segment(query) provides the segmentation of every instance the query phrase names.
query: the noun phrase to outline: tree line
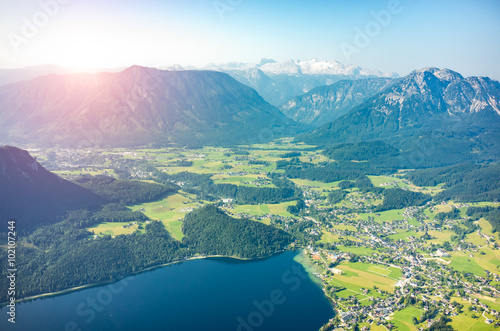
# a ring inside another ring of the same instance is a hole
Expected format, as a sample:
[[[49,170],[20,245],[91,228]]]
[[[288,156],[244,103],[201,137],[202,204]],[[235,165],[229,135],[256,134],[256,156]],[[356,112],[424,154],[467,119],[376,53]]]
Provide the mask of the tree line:
[[[433,198],[429,195],[418,192],[414,192],[409,190],[404,190],[400,188],[393,188],[391,189],[386,189],[383,191],[384,197],[383,203],[379,206],[374,209],[377,211],[383,211],[395,209],[400,209],[413,206],[422,206]]]
[[[76,183],[83,187],[88,189],[97,195],[103,198],[109,203],[118,203],[128,205],[157,200],[174,193],[179,189],[179,187],[170,183],[165,183],[161,184],[138,181],[126,180],[118,180],[112,177],[104,176],[96,176],[94,177],[83,177],[74,181]]]
[[[301,161],[297,158],[292,158],[290,159],[277,161],[277,169],[283,169],[286,177],[291,178],[297,178],[323,182],[326,183],[348,180],[355,181],[359,179],[363,179],[366,175],[379,175],[388,174],[396,170],[391,166],[382,166],[368,162],[354,162],[342,160],[338,160],[330,162],[323,162],[319,164],[315,164]]]
[[[418,186],[435,186],[441,183],[445,183],[443,187],[445,190],[436,195],[436,199],[461,201],[466,202],[493,201],[500,201],[500,165],[480,165],[466,163],[446,167],[418,170],[411,172],[405,177]]]

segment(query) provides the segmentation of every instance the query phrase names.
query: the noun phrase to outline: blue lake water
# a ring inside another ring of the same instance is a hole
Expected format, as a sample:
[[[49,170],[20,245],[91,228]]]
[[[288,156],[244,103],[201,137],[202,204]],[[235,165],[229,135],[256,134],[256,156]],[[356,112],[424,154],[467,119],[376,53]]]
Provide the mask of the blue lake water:
[[[63,330],[232,330],[240,331],[289,330],[317,330],[334,315],[333,309],[318,285],[309,278],[301,265],[293,259],[299,252],[286,252],[267,259],[250,261],[241,261],[224,258],[214,258],[190,261],[163,267],[129,277],[116,283],[86,289],[68,294],[21,303],[17,305],[15,326],[8,322],[7,307],[0,308],[0,330],[54,331]]]

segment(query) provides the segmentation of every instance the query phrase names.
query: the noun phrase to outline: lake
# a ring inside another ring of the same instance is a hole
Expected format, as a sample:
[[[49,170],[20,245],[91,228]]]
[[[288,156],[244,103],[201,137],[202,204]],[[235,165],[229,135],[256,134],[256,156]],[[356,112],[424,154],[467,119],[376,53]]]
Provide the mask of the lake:
[[[0,330],[54,331],[61,330],[224,330],[246,331],[281,330],[317,330],[334,315],[334,311],[320,288],[307,274],[303,266],[296,261],[298,252],[286,252],[266,259],[249,261],[243,261],[225,258],[214,258],[194,260],[162,267],[126,278],[116,283],[90,288],[58,296],[40,299],[18,304],[15,325],[7,322],[6,306],[0,309]]]

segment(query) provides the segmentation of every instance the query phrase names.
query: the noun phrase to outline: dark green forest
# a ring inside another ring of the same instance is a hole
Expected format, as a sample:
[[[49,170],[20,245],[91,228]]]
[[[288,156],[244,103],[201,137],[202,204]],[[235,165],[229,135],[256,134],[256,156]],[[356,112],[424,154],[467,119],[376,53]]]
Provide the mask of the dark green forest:
[[[104,209],[96,213],[88,210],[73,211],[69,213],[64,221],[52,225],[41,227],[28,236],[19,238],[20,242],[17,249],[17,270],[23,276],[18,279],[18,298],[62,290],[74,287],[119,279],[125,275],[151,267],[174,261],[181,261],[196,254],[229,256],[241,258],[253,258],[266,256],[285,249],[292,242],[292,237],[284,231],[253,221],[242,219],[235,219],[227,215],[215,206],[209,205],[194,211],[187,215],[183,226],[184,238],[182,242],[172,239],[161,222],[151,221],[146,225],[144,235],[136,231],[130,235],[119,235],[114,238],[109,236],[93,239],[90,233],[84,228],[99,221],[103,217],[107,218],[106,213],[123,212],[121,205],[107,205]],[[6,268],[1,271],[0,288],[7,288]],[[126,218],[132,213],[137,219],[148,220],[145,215],[140,216],[131,212],[123,217]],[[7,254],[1,254],[0,265],[6,265]],[[7,300],[7,291],[0,293],[0,302]]]
[[[345,198],[346,194],[347,193],[343,190],[342,189],[338,190],[334,190],[329,193],[327,198],[330,203],[332,204],[336,204],[340,202]]]
[[[376,208],[376,211],[384,211],[394,209],[400,209],[412,206],[420,206],[431,200],[431,196],[419,192],[415,192],[398,188],[393,188],[384,190],[384,199],[382,204]]]
[[[143,182],[139,181],[123,180],[118,180],[112,177],[100,176],[94,177],[83,177],[75,181],[78,184],[83,187],[88,189],[97,195],[105,199],[111,203],[118,203],[127,205],[160,199],[168,195],[175,193],[179,188],[171,183],[160,184]]]
[[[442,200],[454,200],[464,202],[493,201],[500,201],[500,165],[480,165],[465,163],[447,167],[419,170],[414,171],[406,175],[406,178],[419,186],[434,186],[440,184],[444,184],[444,191],[438,194],[435,198]]]
[[[367,175],[382,175],[392,173],[396,170],[393,166],[377,165],[366,162],[354,162],[342,160],[326,163],[322,163],[318,165],[306,162],[302,162],[297,158],[292,158],[288,160],[281,160],[277,161],[277,168],[285,170],[285,175],[289,178],[297,178],[323,182],[327,183],[336,181],[349,180],[355,181],[362,178]]]
[[[369,160],[373,162],[380,163],[385,158],[393,158],[401,155],[398,149],[381,141],[370,141],[372,142],[348,143],[340,144],[336,146],[325,148],[323,154],[332,159],[337,160],[350,160],[365,161]]]
[[[207,255],[224,255],[245,258],[249,258],[268,255],[284,249],[291,243],[292,239],[288,233],[273,227],[257,222],[245,219],[235,219],[229,216],[213,205],[207,205],[186,215],[183,226],[183,231],[186,236],[183,240],[183,243],[200,254]]]

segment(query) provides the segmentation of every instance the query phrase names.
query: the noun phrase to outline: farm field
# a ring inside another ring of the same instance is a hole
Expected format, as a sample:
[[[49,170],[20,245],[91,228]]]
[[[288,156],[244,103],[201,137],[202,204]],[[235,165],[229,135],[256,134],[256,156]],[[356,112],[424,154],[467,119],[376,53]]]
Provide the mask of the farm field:
[[[484,277],[486,276],[485,270],[479,266],[475,259],[460,253],[453,253],[453,257],[450,265],[456,270],[462,272],[470,272],[476,275]]]
[[[173,238],[181,242],[184,237],[184,235],[182,231],[182,226],[183,222],[181,221],[162,221],[163,225],[164,223],[165,228],[170,234]]]
[[[138,230],[139,226],[138,224],[131,225],[127,222],[105,222],[93,227],[86,229],[91,232],[92,232],[96,235],[101,236],[107,235],[111,236],[126,235],[131,234],[137,230]]]
[[[297,203],[294,201],[287,202],[276,204],[247,205],[235,205],[231,208],[226,208],[227,211],[234,215],[239,214],[246,214],[256,216],[261,216],[269,214],[282,216],[287,217],[295,217],[287,211],[287,207],[294,205]]]
[[[424,311],[415,307],[408,307],[404,309],[396,312],[392,317],[391,322],[401,331],[415,331],[419,329],[415,326],[412,321],[413,317],[419,319]]]
[[[434,244],[442,244],[446,241],[450,241],[451,240],[451,236],[456,234],[452,231],[448,230],[442,231],[431,230],[427,233],[432,237],[436,239],[427,240],[427,245]]]
[[[387,222],[391,223],[396,220],[401,220],[403,217],[404,209],[394,209],[392,210],[384,211],[376,213],[360,213],[357,218],[363,220],[368,220],[369,217],[373,217],[375,222],[382,224],[382,223]]]
[[[275,188],[276,186],[271,183],[269,179],[259,174],[250,174],[243,176],[232,176],[225,174],[221,174],[219,175],[215,175],[211,177],[215,185],[216,184],[230,184],[246,186],[253,187],[268,187]],[[255,182],[260,179],[261,184],[257,185]]]
[[[381,267],[373,266],[369,264],[357,263],[343,263],[335,267],[345,272],[341,275],[337,275],[333,276],[332,281],[333,283],[337,282],[350,290],[358,291],[359,292],[361,288],[371,289],[375,286],[385,291],[392,293],[393,291],[393,286],[396,284],[397,280],[390,276],[397,276],[399,271],[393,270],[388,270]]]
[[[130,206],[128,207],[133,211],[142,211],[145,215],[154,220],[167,221],[178,220],[184,217],[184,215],[196,208],[197,208],[203,205],[202,203],[195,201],[195,196],[179,191],[179,193],[169,196],[166,198],[159,201],[146,203]]]
[[[365,255],[372,255],[372,254],[377,252],[376,250],[369,248],[365,247],[347,246],[337,246],[338,249],[343,252],[348,253],[358,254]]]
[[[485,324],[485,318],[479,314],[475,312],[470,312],[467,308],[471,305],[467,302],[463,302],[463,301],[459,303],[465,304],[464,305],[463,313],[453,317],[450,319],[452,320],[450,324],[455,330],[472,331],[482,331],[493,330],[492,325]],[[473,318],[472,315],[475,315],[479,318]]]
[[[305,179],[290,179],[297,185],[302,186],[306,186],[316,191],[322,191],[325,189],[329,190],[332,189],[337,189],[339,181],[327,183],[322,182],[318,181],[313,181]]]
[[[337,235],[335,235],[327,231],[323,230],[322,232],[321,239],[317,242],[320,243],[335,243],[339,242],[339,236]]]
[[[402,188],[405,187],[405,188],[409,187],[409,184],[405,183],[401,178],[393,176],[368,176],[374,186],[379,187],[391,188],[398,187]],[[388,185],[383,185],[383,184],[387,184]]]
[[[182,224],[182,220],[186,214],[193,210],[202,206],[202,202],[198,201],[195,201],[196,196],[180,191],[179,192],[159,201],[140,204],[128,207],[133,211],[142,211],[147,216],[152,219],[161,221],[164,224],[165,228],[170,234],[174,238],[181,241],[184,235],[181,230]]]

